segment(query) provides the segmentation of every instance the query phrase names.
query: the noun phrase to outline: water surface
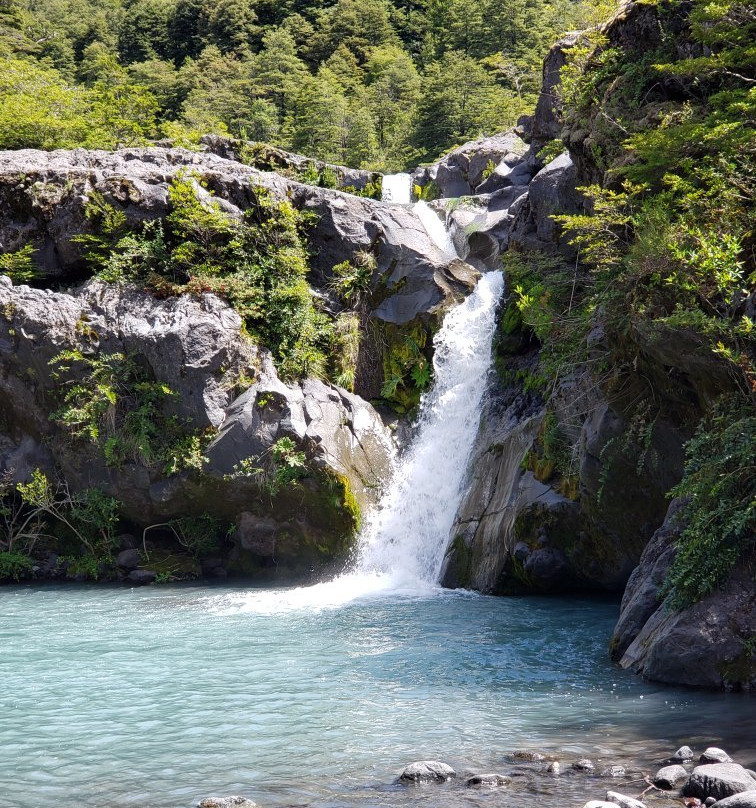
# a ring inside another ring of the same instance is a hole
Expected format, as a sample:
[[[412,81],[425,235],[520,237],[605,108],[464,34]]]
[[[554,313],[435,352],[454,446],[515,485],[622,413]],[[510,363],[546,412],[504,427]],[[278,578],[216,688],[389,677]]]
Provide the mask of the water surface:
[[[171,586],[136,589],[87,586],[8,587],[0,590],[0,674],[3,684],[0,700],[0,789],[4,805],[26,808],[87,806],[97,808],[190,806],[209,794],[244,793],[265,806],[329,806],[492,805],[496,792],[465,790],[459,785],[412,789],[392,784],[406,762],[437,757],[464,773],[513,770],[502,758],[512,749],[535,748],[555,753],[565,762],[587,754],[598,761],[648,766],[687,741],[699,749],[714,741],[748,764],[756,762],[756,716],[747,696],[703,693],[649,685],[610,664],[605,649],[617,612],[617,603],[576,599],[496,598],[434,590],[410,596],[377,592],[362,599],[328,584],[319,590],[255,590],[229,587]],[[570,805],[607,789],[582,776],[553,780],[535,772],[520,788],[517,806]]]

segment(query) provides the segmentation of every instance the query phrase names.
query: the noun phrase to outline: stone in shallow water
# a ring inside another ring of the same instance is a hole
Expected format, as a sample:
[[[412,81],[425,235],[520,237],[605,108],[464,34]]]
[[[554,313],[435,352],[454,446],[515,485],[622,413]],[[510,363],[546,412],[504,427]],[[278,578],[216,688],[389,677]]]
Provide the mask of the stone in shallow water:
[[[209,797],[204,799],[199,802],[197,808],[258,808],[257,804],[253,801],[243,796],[235,795],[237,796],[219,797]]]
[[[609,803],[619,806],[622,808],[646,808],[645,804],[639,800],[619,793],[618,792],[608,791],[606,795],[606,798]]]
[[[137,569],[130,572],[127,577],[128,581],[137,585],[144,585],[152,583],[157,579],[157,572],[150,570],[141,570]]]
[[[673,765],[660,768],[653,779],[653,784],[658,787],[667,790],[675,789],[681,783],[688,778],[688,774],[684,767],[680,765]]]
[[[404,783],[419,782],[443,782],[456,777],[456,773],[453,768],[439,761],[418,761],[410,764],[406,767],[400,776],[399,780]]]
[[[701,755],[699,759],[702,764],[728,763],[732,762],[732,758],[722,749],[715,747],[708,747]]]
[[[587,759],[579,759],[571,764],[571,767],[577,771],[590,772],[594,771],[595,766],[591,760]]]
[[[592,800],[584,804],[583,808],[616,808],[615,803],[607,802],[603,800]]]
[[[756,781],[746,769],[736,763],[719,763],[702,765],[695,768],[683,787],[682,794],[704,800],[709,797],[715,797],[718,801],[737,793],[754,790]]]
[[[610,777],[614,778],[619,777],[625,777],[626,771],[624,767],[619,765],[614,765],[604,769],[600,773],[602,777]]]
[[[505,755],[505,759],[509,762],[517,763],[526,762],[542,762],[547,759],[545,755],[538,752],[527,750],[519,750],[512,752]]]
[[[466,784],[468,786],[504,786],[512,783],[511,778],[495,773],[487,773],[474,775],[467,779]]]
[[[553,775],[559,775],[561,770],[560,762],[554,760],[547,768],[547,772]]]
[[[688,746],[681,746],[675,753],[671,759],[682,762],[689,761],[693,760],[694,754],[692,749]]]

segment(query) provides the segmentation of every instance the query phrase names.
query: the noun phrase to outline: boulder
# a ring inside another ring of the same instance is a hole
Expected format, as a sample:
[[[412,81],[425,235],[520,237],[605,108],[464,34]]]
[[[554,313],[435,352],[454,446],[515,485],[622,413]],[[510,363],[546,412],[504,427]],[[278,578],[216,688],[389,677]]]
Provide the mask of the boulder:
[[[688,779],[688,773],[682,765],[671,765],[659,769],[653,779],[653,784],[658,787],[667,790],[671,790],[676,788],[684,781]]]
[[[138,550],[134,549],[127,549],[122,551],[117,555],[116,562],[118,567],[124,570],[134,570],[140,565],[140,555]]]
[[[688,746],[682,746],[676,751],[672,757],[672,760],[683,762],[692,761],[694,756],[693,750]],[[658,586],[662,580],[660,578],[656,585]],[[644,620],[640,623],[639,628],[642,627],[642,622],[646,622]],[[617,632],[617,628],[615,626],[615,636]],[[625,603],[625,599],[623,596],[623,604]],[[621,612],[624,610],[621,606]],[[652,613],[651,611],[648,616]]]
[[[606,800],[610,803],[620,806],[620,808],[646,808],[645,804],[641,801],[617,792],[607,791]]]
[[[700,765],[695,768],[682,788],[682,795],[690,797],[696,797],[702,800],[712,797],[719,800],[741,792],[752,791],[756,789],[756,779],[743,767],[734,763],[716,763]]]
[[[399,781],[403,783],[413,783],[444,782],[456,777],[456,773],[453,768],[439,761],[419,761],[410,764],[405,768],[399,778]]]

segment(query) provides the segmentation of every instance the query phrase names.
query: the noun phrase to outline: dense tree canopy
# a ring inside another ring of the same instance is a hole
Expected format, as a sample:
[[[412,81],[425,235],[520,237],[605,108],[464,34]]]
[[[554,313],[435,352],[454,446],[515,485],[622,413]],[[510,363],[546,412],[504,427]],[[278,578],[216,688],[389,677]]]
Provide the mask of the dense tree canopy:
[[[588,23],[598,0],[303,0],[0,0],[0,148],[132,145],[166,136],[185,143],[207,132],[229,133],[307,152],[315,157],[379,169],[393,169],[434,156],[462,141],[512,125],[532,105],[539,80],[541,60],[549,43],[563,30]]]

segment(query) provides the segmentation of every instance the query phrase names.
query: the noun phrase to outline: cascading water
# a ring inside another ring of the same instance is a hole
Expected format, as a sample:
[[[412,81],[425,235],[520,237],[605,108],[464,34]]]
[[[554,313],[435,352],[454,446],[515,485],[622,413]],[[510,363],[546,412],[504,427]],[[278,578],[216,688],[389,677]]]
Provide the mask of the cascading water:
[[[436,246],[448,257],[457,257],[457,252],[450,232],[446,227],[443,221],[431,207],[424,201],[421,200],[413,205],[413,209],[420,220],[429,236]]]
[[[501,273],[492,271],[482,277],[473,293],[460,305],[448,314],[434,340],[434,385],[422,401],[416,438],[398,467],[380,508],[362,534],[357,570],[363,573],[380,573],[391,576],[399,587],[435,585],[439,576],[454,517],[459,503],[470,453],[478,426],[480,409],[491,361],[491,344],[495,326],[495,310],[504,285]]]
[[[397,204],[407,204],[411,203],[412,183],[411,175],[404,173],[389,175],[384,175],[382,179],[382,201],[391,202]]]

